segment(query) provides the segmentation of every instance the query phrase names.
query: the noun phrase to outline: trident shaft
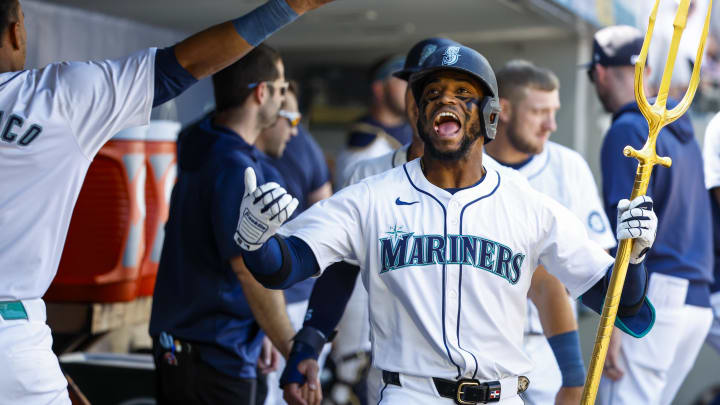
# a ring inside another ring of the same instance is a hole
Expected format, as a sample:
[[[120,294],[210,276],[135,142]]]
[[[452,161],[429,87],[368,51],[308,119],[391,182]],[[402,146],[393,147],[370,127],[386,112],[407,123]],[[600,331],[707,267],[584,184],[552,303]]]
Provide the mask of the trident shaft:
[[[698,87],[700,76],[700,68],[706,40],[708,33],[713,0],[709,0],[709,6],[688,90],[679,104],[671,110],[667,110],[667,98],[681,37],[687,22],[690,0],[681,0],[673,23],[674,31],[656,102],[650,106],[644,90],[644,72],[650,43],[653,33],[660,0],[656,0],[650,18],[642,49],[635,67],[634,91],[638,105],[649,126],[649,135],[644,147],[639,151],[629,146],[624,147],[624,156],[638,159],[638,164],[634,184],[630,199],[646,194],[653,167],[658,164],[668,167],[672,164],[669,157],[658,157],[655,148],[658,136],[662,128],[681,117],[689,108]],[[590,405],[594,404],[609,344],[610,337],[613,330],[633,243],[632,239],[621,240],[617,253],[610,282],[606,296],[582,398],[582,405]]]

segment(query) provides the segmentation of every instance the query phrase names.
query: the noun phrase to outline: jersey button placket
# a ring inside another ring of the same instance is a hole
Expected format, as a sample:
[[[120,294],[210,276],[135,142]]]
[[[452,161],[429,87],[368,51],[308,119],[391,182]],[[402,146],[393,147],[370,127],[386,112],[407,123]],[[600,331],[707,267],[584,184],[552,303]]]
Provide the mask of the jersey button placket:
[[[451,200],[449,205],[448,214],[449,224],[453,226],[453,227],[457,227],[459,224],[459,210],[460,206],[458,202],[455,200]]]
[[[444,321],[447,335],[447,341],[451,351],[454,360],[464,374],[467,361],[463,352],[459,346],[457,330],[458,322],[459,302],[457,289],[459,285],[460,268],[460,264],[450,264],[447,266],[445,298],[446,312]],[[447,207],[447,212],[448,234],[460,235],[459,219],[460,205],[456,200],[451,199]]]

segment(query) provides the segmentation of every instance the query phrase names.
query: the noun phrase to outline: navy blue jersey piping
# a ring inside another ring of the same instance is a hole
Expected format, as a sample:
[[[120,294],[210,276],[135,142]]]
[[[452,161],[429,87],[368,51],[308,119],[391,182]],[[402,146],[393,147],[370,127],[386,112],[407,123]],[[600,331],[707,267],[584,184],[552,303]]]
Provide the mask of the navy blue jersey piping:
[[[18,72],[10,78],[1,84],[0,83],[0,87],[3,86],[16,78],[20,75],[26,71],[21,71],[19,72]]]
[[[380,396],[377,405],[380,405],[383,399],[384,392],[388,385],[388,383],[385,383],[381,391],[380,392]]]
[[[445,324],[445,315],[446,311],[445,304],[446,276],[446,265],[443,261],[442,274],[442,315],[443,323],[442,327],[443,337],[443,341],[449,358],[452,364],[456,366],[458,373],[458,379],[462,375],[460,367],[454,360],[450,352],[447,342],[447,338]],[[443,211],[444,240],[447,240],[447,212],[445,206],[434,196],[416,186],[413,182],[407,170],[407,162],[402,165],[407,178],[412,187],[436,201],[441,207]]]
[[[457,329],[456,331],[459,348],[472,356],[475,362],[475,370],[472,378],[475,380],[478,369],[478,362],[476,356],[471,352],[461,347],[460,342],[460,337],[459,333],[461,320],[460,315],[461,310],[462,282],[463,266],[459,263],[459,273],[458,296],[458,302]],[[491,192],[470,202],[463,207],[460,214],[459,234],[462,235],[463,216],[466,208],[475,203],[491,196],[496,192],[500,185],[501,179],[499,172],[496,172],[498,179],[497,185],[495,187]]]
[[[527,176],[527,181],[531,180],[536,177],[546,169],[549,165],[551,158],[551,151],[549,148],[547,151],[547,158],[542,167],[536,172],[532,174]]]

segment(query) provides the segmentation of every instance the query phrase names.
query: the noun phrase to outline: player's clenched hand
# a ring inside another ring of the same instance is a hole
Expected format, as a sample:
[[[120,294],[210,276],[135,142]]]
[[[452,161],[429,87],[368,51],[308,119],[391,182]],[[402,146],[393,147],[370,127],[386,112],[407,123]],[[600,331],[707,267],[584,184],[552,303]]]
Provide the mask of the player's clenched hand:
[[[236,243],[243,249],[247,251],[253,251],[261,247],[292,214],[298,205],[298,200],[289,195],[284,189],[274,182],[266,183],[258,188],[254,170],[249,166],[245,171],[245,195],[241,203],[239,220],[234,238]]]
[[[301,387],[299,383],[295,382],[283,386],[283,397],[289,405],[319,405],[322,401],[322,392],[320,388],[319,375],[319,366],[317,360],[309,358],[302,361],[297,365],[297,369],[300,375],[304,376],[306,381]]]
[[[317,8],[335,0],[286,0],[288,4],[294,10],[299,14],[302,14],[306,12]]]
[[[653,210],[653,202],[651,198],[647,196],[640,196],[631,201],[624,199],[619,201],[617,209],[617,240],[630,239],[634,239],[633,248],[630,257],[630,262],[636,264],[643,261],[647,252],[652,245],[655,239],[657,227],[657,218]]]

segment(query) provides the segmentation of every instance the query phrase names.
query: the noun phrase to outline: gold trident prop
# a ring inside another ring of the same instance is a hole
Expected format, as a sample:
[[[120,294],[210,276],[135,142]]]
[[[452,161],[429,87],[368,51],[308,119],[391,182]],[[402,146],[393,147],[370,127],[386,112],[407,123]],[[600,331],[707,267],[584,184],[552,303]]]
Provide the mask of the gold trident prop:
[[[700,76],[700,69],[706,39],[708,34],[712,2],[709,0],[709,7],[688,90],[679,104],[673,109],[668,111],[666,106],[672,75],[681,37],[687,22],[690,0],[681,0],[673,25],[674,31],[658,95],[654,105],[650,105],[645,94],[643,76],[650,42],[653,32],[660,0],[656,1],[649,20],[649,24],[640,55],[635,65],[635,76],[634,89],[637,103],[649,126],[649,135],[644,147],[639,151],[629,146],[624,147],[624,156],[638,159],[638,164],[634,184],[630,199],[646,194],[653,167],[656,163],[668,167],[672,164],[669,157],[658,157],[655,148],[658,135],[662,128],[678,119],[688,110],[698,87]],[[585,384],[582,399],[582,405],[590,405],[594,404],[612,332],[627,271],[629,259],[633,244],[633,239],[627,239],[620,242],[597,333],[589,370]]]

